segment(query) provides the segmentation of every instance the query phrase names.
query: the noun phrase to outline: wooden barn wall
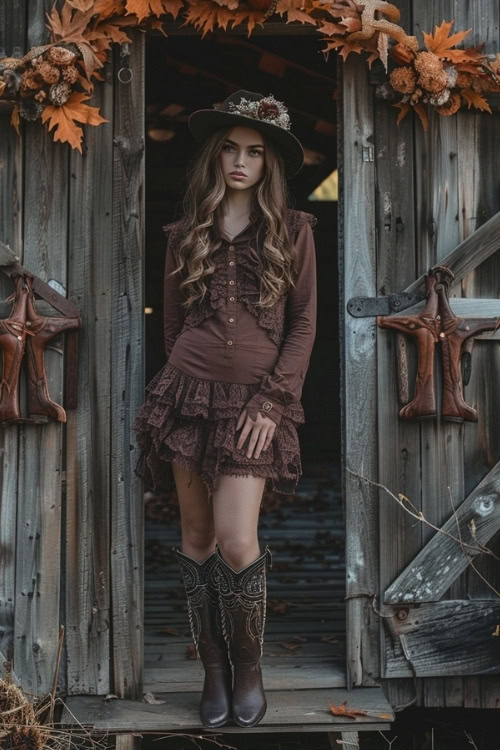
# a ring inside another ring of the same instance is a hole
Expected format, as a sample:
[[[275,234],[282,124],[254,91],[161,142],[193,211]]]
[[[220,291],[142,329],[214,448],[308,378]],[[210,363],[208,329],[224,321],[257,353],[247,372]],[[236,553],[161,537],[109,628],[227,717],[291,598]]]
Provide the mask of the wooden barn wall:
[[[67,424],[9,426],[1,429],[0,580],[0,652],[12,661],[17,676],[26,689],[39,694],[50,691],[55,670],[59,624],[66,628],[59,687],[69,693],[105,694],[111,691],[130,699],[138,694],[142,677],[143,538],[141,485],[133,473],[136,454],[131,424],[143,395],[143,250],[144,242],[143,117],[144,35],[136,33],[130,57],[121,58],[118,49],[104,71],[105,83],[97,85],[93,102],[109,122],[96,128],[86,127],[83,156],[54,140],[41,123],[22,123],[22,138],[18,138],[9,123],[10,114],[0,113],[0,238],[20,256],[22,264],[46,281],[54,278],[80,308],[82,320],[78,375],[78,409],[68,412]],[[31,0],[0,4],[7,54],[17,45],[23,50],[48,41],[45,13],[51,9],[54,0]],[[45,358],[51,398],[63,403],[63,344],[48,348]],[[133,70],[133,85],[119,84],[116,73],[124,63]],[[12,291],[11,283],[0,277],[0,293],[4,298]]]
[[[463,111],[451,119],[431,114],[427,133],[410,116],[397,128],[393,108],[374,98],[374,111],[377,253],[377,295],[401,291],[500,209],[500,176],[491,163],[500,149],[500,114],[489,115]],[[402,492],[418,506],[428,520],[439,527],[451,514],[449,487],[456,506],[464,499],[500,458],[500,432],[498,414],[498,386],[500,375],[500,348],[498,343],[477,342],[474,350],[472,378],[466,392],[467,401],[479,407],[479,424],[405,423],[398,419],[395,355],[378,357],[378,480],[395,492]],[[455,29],[473,29],[466,43],[476,44],[486,39],[486,53],[497,53],[500,48],[500,9],[496,0],[476,2],[445,0],[430,3],[399,1],[406,29],[412,27],[422,42],[421,30],[431,31],[440,21],[455,19]],[[393,705],[404,705],[414,700],[421,706],[499,707],[500,681],[498,677],[450,677],[392,680],[386,685]],[[380,545],[380,590],[384,591],[434,533],[430,529],[416,523],[382,492],[378,496],[380,539],[392,542]],[[465,279],[456,293],[469,297],[500,298],[500,256],[498,252]],[[443,598],[458,599],[487,599],[496,596],[471,569],[455,583]],[[498,590],[500,583],[499,567],[484,560],[478,568]],[[395,336],[384,339],[393,343]]]

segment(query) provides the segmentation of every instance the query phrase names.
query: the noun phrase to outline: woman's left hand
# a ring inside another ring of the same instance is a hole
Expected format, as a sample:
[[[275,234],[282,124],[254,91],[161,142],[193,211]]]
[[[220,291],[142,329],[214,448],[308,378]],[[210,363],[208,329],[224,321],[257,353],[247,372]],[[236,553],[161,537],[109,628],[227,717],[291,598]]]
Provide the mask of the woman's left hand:
[[[248,435],[250,436],[247,452],[247,457],[252,459],[252,453],[255,459],[258,459],[262,451],[266,450],[270,444],[276,428],[276,424],[271,418],[264,416],[258,411],[256,420],[252,420],[248,414],[246,409],[243,409],[239,417],[236,430],[243,428],[236,447],[241,450]]]

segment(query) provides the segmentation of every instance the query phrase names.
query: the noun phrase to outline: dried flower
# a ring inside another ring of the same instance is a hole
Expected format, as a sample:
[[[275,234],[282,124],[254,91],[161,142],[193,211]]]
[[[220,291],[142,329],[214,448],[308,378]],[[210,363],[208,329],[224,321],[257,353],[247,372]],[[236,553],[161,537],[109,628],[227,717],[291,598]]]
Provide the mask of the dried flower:
[[[449,99],[447,103],[443,106],[436,108],[436,110],[440,115],[449,116],[454,114],[460,109],[461,105],[461,98],[459,94],[452,94]]]
[[[44,102],[47,96],[47,92],[43,89],[42,89],[36,93],[34,97],[37,101],[42,102]]]
[[[58,82],[60,77],[60,72],[58,68],[47,61],[42,61],[36,68],[37,71],[42,78],[44,82],[49,84],[53,84]]]
[[[434,53],[428,52],[421,52],[417,54],[414,65],[419,74],[418,83],[429,92],[437,93],[447,86],[447,76],[441,61]]]
[[[393,88],[400,93],[407,94],[411,93],[414,91],[417,81],[417,77],[414,71],[411,67],[403,66],[405,67],[399,67],[393,70],[390,75],[390,81]]]
[[[38,77],[36,72],[28,69],[22,74],[20,88],[20,92],[21,96],[30,96],[32,92],[37,90],[41,88],[41,84]]]
[[[443,106],[450,99],[451,91],[447,88],[442,91],[429,97],[429,103],[436,107]]]
[[[421,98],[423,93],[422,89],[421,89],[417,87],[411,96],[410,99],[413,104],[418,103]]]
[[[75,83],[79,79],[79,74],[77,68],[71,64],[66,66],[62,70],[62,76],[64,80],[71,84]]]
[[[447,88],[451,88],[455,87],[457,81],[458,73],[457,69],[453,66],[449,66],[445,68],[445,72],[447,76]]]
[[[22,117],[27,120],[32,121],[37,120],[40,116],[44,108],[43,104],[30,97],[30,98],[21,99],[19,103],[19,112]]]
[[[76,54],[70,50],[60,46],[56,46],[49,49],[48,53],[48,57],[50,61],[59,65],[68,65],[74,62]]]
[[[58,83],[51,86],[49,92],[49,97],[53,104],[58,105],[63,105],[68,99],[71,93],[71,85],[67,82],[63,81],[63,82]]]
[[[239,103],[229,102],[229,112],[254,119],[258,119],[286,129],[290,129],[290,119],[286,108],[283,103],[278,101],[271,95],[257,101],[251,101],[242,97]],[[214,109],[222,109],[222,106],[215,106]]]

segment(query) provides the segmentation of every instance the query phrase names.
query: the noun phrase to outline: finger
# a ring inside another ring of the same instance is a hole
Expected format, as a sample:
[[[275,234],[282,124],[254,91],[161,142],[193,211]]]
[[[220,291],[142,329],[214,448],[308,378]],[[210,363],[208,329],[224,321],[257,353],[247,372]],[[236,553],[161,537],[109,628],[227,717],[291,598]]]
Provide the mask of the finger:
[[[245,442],[248,435],[252,429],[253,425],[250,419],[249,420],[248,416],[241,433],[236,447],[240,450]]]
[[[247,458],[252,458],[254,448],[259,438],[260,432],[263,427],[254,426],[250,438],[247,453]]]
[[[274,434],[274,430],[270,429],[267,434],[266,441],[264,445],[263,451],[266,451],[270,445]]]
[[[260,435],[256,447],[254,455],[255,458],[258,459],[266,443],[269,430],[263,428],[260,433]]]
[[[243,409],[240,414],[239,417],[236,428],[236,430],[238,430],[242,427],[245,422],[247,415],[246,409]]]

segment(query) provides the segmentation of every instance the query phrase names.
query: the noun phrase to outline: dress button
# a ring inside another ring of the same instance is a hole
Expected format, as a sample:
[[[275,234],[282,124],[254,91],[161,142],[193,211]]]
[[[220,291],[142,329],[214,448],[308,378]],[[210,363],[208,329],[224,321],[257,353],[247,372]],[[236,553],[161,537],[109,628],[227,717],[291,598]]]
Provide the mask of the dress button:
[[[230,317],[232,318],[229,318],[229,322],[234,322],[234,318]]]
[[[232,245],[230,245],[229,248],[230,251],[233,251],[234,250],[234,246]]]
[[[227,341],[228,345],[232,345],[233,343],[233,341],[231,340],[229,340]]]
[[[230,301],[234,301],[235,299],[236,298],[232,296],[228,299],[230,299]]]
[[[235,265],[234,261],[230,261],[229,264],[230,266],[234,266]]]
[[[230,285],[234,285],[235,284],[234,280],[230,280],[229,283]]]

